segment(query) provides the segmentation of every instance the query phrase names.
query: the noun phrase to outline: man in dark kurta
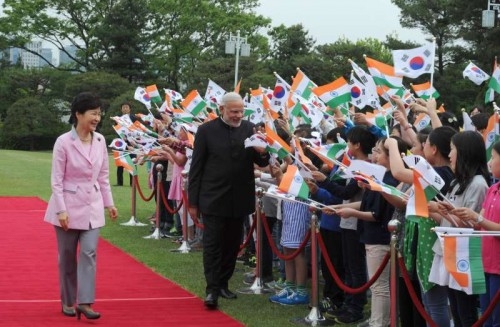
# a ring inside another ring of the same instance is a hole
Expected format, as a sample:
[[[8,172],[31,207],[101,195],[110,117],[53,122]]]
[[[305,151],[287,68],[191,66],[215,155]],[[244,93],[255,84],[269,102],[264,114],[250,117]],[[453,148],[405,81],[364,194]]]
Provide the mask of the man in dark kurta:
[[[236,298],[235,294],[228,290],[228,282],[233,273],[242,236],[244,218],[255,211],[255,200],[254,163],[262,167],[268,165],[269,155],[261,149],[249,148],[244,148],[244,140],[254,134],[254,125],[247,121],[242,120],[244,109],[242,98],[239,94],[231,92],[224,95],[220,108],[221,117],[200,126],[197,131],[189,176],[188,191],[189,211],[192,216],[202,215],[204,224],[203,243],[203,262],[206,281],[206,294],[205,305],[209,308],[216,308],[218,304],[217,300],[219,296],[230,299]]]

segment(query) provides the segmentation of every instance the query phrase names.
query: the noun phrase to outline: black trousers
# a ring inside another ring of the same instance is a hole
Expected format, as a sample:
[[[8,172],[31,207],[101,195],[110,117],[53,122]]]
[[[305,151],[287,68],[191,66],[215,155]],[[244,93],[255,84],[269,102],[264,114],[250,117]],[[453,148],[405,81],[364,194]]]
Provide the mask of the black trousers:
[[[341,229],[342,241],[343,257],[345,273],[345,284],[352,288],[358,288],[366,284],[367,280],[366,253],[364,244],[360,242],[357,230]],[[366,291],[358,294],[346,294],[344,303],[348,310],[355,313],[362,313],[364,305],[367,303],[367,296]]]
[[[469,295],[462,291],[457,290],[448,288],[448,297],[452,314],[454,325],[457,327],[468,327],[473,325],[478,319],[478,295]]]
[[[232,276],[234,271],[241,240],[245,216],[239,217],[222,217],[202,214],[204,227],[203,234],[203,259],[204,273],[206,281],[206,294],[210,293],[217,294],[221,288],[227,288],[229,280]]]
[[[117,167],[117,185],[123,186],[123,182],[124,168],[120,166],[121,167]],[[132,186],[132,184],[133,176],[127,172],[127,176],[128,174],[130,178],[130,186]]]
[[[402,327],[411,327],[426,326],[426,323],[422,316],[421,316],[412,300],[403,278],[399,276],[398,280],[399,284],[398,290],[399,292],[398,300],[399,308],[399,312],[400,322]],[[419,300],[422,302],[421,295],[421,291],[420,282],[417,280],[412,280],[412,285]]]
[[[261,278],[270,280],[273,279],[273,254],[270,242],[262,224],[262,274]],[[277,218],[275,217],[266,217],[268,226],[272,234]]]
[[[326,255],[333,265],[338,275],[343,282],[345,278],[343,257],[342,244],[342,237],[341,232],[338,232],[320,228],[320,233],[325,245],[327,253],[322,253],[321,266],[322,275],[325,282],[323,289],[323,297],[328,297],[336,306],[342,306],[344,302],[344,293],[337,284],[333,278],[326,264],[325,257]]]
[[[168,230],[174,225],[174,221],[173,214],[168,211],[161,197],[158,200],[157,195],[155,191],[155,201],[159,201],[159,213],[160,227]],[[168,194],[170,187],[171,182],[165,180],[168,162],[161,161],[154,164],[153,168],[153,181],[155,188],[157,184],[157,175],[156,166],[161,163],[164,167],[164,170],[162,172],[162,181],[160,184],[165,195],[165,199],[168,199]],[[172,200],[167,200],[168,204],[173,210],[174,204]]]

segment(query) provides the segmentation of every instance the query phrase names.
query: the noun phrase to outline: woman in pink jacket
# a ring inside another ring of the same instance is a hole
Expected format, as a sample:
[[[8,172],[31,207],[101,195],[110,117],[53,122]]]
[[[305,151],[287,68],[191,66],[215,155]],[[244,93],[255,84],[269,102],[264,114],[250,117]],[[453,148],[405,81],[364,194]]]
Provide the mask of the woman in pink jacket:
[[[70,131],[59,136],[54,146],[51,179],[52,194],[50,198],[44,220],[54,225],[57,239],[59,276],[62,307],[62,313],[67,316],[76,316],[79,320],[82,313],[88,319],[97,319],[101,316],[91,308],[95,298],[96,252],[100,227],[105,225],[104,208],[107,208],[110,218],[114,220],[117,216],[117,210],[114,205],[109,182],[109,175],[108,156],[106,142],[102,135],[96,132],[96,128],[101,119],[101,102],[99,98],[89,93],[80,93],[74,99],[71,106],[71,116],[70,121],[73,125]]]

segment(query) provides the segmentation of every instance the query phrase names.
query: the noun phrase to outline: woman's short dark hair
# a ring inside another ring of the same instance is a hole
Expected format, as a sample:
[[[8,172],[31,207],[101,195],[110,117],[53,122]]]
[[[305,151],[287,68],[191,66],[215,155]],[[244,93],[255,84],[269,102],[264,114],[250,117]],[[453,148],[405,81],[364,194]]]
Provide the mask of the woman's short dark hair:
[[[334,144],[335,143],[339,143],[338,142],[337,134],[339,134],[341,138],[346,139],[346,134],[345,136],[344,128],[340,127],[335,127],[337,128],[334,128],[327,133],[326,138],[328,140],[332,140]]]
[[[450,144],[452,137],[458,132],[450,126],[442,126],[432,130],[429,135],[428,138],[430,144],[436,146],[437,150],[443,157],[447,159],[449,155],[450,151]]]
[[[424,128],[416,133],[417,138],[418,142],[422,144],[425,143],[429,135],[432,130],[432,127],[430,126],[428,126]]]
[[[478,131],[486,129],[489,119],[489,115],[486,113],[480,113],[470,117],[473,124],[476,128]]]
[[[75,126],[77,125],[76,113],[84,114],[86,111],[99,108],[103,105],[99,97],[89,92],[83,92],[75,96],[71,104],[71,114],[69,122]]]
[[[361,151],[366,155],[370,154],[373,147],[375,146],[377,139],[367,128],[366,126],[362,125],[357,125],[348,130],[346,137],[348,142],[349,140],[353,144],[360,144]]]
[[[462,194],[471,182],[475,175],[482,175],[488,184],[490,178],[487,165],[486,151],[484,141],[481,135],[474,131],[466,131],[455,134],[452,138],[452,142],[456,149],[457,154],[454,174],[456,179],[452,182],[451,187],[459,183],[459,188],[456,194]]]

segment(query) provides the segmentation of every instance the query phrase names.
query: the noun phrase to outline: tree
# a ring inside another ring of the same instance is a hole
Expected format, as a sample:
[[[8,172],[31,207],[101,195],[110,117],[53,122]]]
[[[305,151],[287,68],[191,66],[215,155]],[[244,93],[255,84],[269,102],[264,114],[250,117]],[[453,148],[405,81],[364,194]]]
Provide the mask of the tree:
[[[125,78],[131,82],[138,82],[143,81],[147,72],[149,59],[148,50],[149,44],[147,26],[147,18],[149,14],[145,1],[127,0],[120,0],[116,5],[111,8],[109,13],[104,19],[103,23],[96,28],[96,37],[100,40],[106,55],[102,63],[103,68],[110,72],[116,73]]]
[[[165,80],[167,87],[185,92],[183,86],[193,82],[188,79],[198,68],[198,63],[205,53],[210,52],[215,53],[220,50],[214,48],[220,46],[232,31],[233,35],[239,29],[247,35],[256,35],[259,29],[267,26],[270,20],[256,14],[251,10],[259,4],[257,0],[227,0],[223,1],[217,0],[151,0],[150,5],[155,11],[154,17],[150,22],[154,31],[153,39],[151,46],[154,67]]]
[[[68,73],[56,71],[52,69],[48,68],[33,70],[27,70],[17,67],[8,67],[2,69],[2,74],[0,74],[0,119],[5,118],[7,110],[13,103],[23,98],[32,97],[44,98],[43,101],[47,102],[52,99],[56,99],[62,97],[61,91],[66,79],[70,76]]]
[[[64,100],[70,101],[78,94],[82,92],[91,92],[99,96],[103,102],[103,110],[107,109],[111,101],[116,97],[133,88],[126,79],[123,78],[118,75],[104,72],[90,72],[86,73],[73,75],[66,83],[63,95]]]
[[[57,114],[38,98],[29,97],[21,99],[16,102],[9,108],[2,128],[1,135],[2,146],[6,148],[26,150],[37,150],[50,149],[58,135],[67,127],[61,122]]]
[[[283,24],[270,30],[268,34],[270,37],[270,49],[269,66],[271,71],[275,71],[284,78],[295,75],[298,64],[296,61],[298,58],[312,54],[314,49],[315,41],[304,28],[303,24],[298,24],[287,27]]]
[[[390,51],[381,41],[370,38],[363,39],[353,42],[345,38],[340,38],[334,43],[318,46],[316,50],[318,59],[321,63],[323,70],[321,77],[317,78],[323,80],[325,84],[333,80],[342,76],[349,80],[352,69],[349,59],[353,60],[357,64],[364,68],[365,62],[363,55],[366,55],[372,58],[392,65],[392,59]]]
[[[124,0],[97,0],[89,1],[61,0],[5,0],[4,16],[0,17],[0,36],[9,40],[8,45],[28,50],[25,45],[32,39],[40,39],[53,45],[76,62],[76,67],[59,67],[59,69],[73,69],[81,72],[105,69],[119,69],[118,73],[130,81],[150,72],[162,77],[170,87],[178,90],[189,81],[189,76],[196,67],[198,60],[203,53],[210,50],[218,41],[226,38],[229,33],[240,29],[248,35],[256,34],[259,29],[267,26],[270,20],[256,14],[251,10],[259,4],[257,0]],[[64,47],[69,43],[77,47],[77,54],[73,55]]]

